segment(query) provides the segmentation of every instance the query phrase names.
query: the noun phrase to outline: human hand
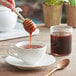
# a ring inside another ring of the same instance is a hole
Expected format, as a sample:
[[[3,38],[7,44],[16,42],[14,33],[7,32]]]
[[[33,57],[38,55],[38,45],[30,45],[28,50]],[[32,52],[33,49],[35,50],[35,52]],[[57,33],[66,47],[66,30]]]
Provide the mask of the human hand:
[[[14,6],[15,8],[15,4],[14,0],[0,0],[0,5],[2,5],[7,7],[11,9],[12,11]]]

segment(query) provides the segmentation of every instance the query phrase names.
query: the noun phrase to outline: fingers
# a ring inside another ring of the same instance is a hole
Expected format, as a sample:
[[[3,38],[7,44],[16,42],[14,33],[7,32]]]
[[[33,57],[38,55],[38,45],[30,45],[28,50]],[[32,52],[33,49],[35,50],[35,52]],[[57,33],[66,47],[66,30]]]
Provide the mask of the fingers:
[[[11,2],[9,2],[5,0],[0,0],[0,5],[6,6],[7,7],[11,9],[12,11],[14,6],[15,8],[15,5],[13,1],[14,0],[8,0]]]
[[[15,3],[14,0],[6,0],[11,3],[13,7],[15,7]]]

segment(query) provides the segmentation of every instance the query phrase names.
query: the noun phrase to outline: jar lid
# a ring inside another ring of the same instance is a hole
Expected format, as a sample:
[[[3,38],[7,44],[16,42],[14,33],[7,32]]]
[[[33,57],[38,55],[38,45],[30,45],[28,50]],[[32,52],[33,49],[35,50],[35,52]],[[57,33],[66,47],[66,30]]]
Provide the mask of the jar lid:
[[[10,9],[4,6],[1,6],[0,4],[0,11],[12,11]]]

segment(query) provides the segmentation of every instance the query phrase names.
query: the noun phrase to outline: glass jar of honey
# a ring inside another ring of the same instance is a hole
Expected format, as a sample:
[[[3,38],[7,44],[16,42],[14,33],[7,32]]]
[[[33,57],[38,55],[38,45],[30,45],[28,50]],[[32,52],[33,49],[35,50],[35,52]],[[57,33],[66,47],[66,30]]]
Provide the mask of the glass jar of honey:
[[[71,26],[59,25],[61,26],[57,25],[56,26],[52,26],[50,29],[50,38],[51,50],[51,54],[57,56],[64,56],[70,54],[72,49],[72,30],[73,30]]]

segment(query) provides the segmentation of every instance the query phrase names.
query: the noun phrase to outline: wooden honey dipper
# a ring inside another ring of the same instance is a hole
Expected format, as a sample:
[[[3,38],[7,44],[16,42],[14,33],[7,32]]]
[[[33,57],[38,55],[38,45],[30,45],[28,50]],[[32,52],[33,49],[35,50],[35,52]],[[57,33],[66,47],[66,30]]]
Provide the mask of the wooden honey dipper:
[[[15,8],[13,8],[14,12],[20,17],[23,22],[23,26],[25,30],[29,33],[31,33],[35,31],[36,30],[36,26],[34,22],[31,20],[27,18],[25,20],[24,17],[18,12],[17,12]]]

